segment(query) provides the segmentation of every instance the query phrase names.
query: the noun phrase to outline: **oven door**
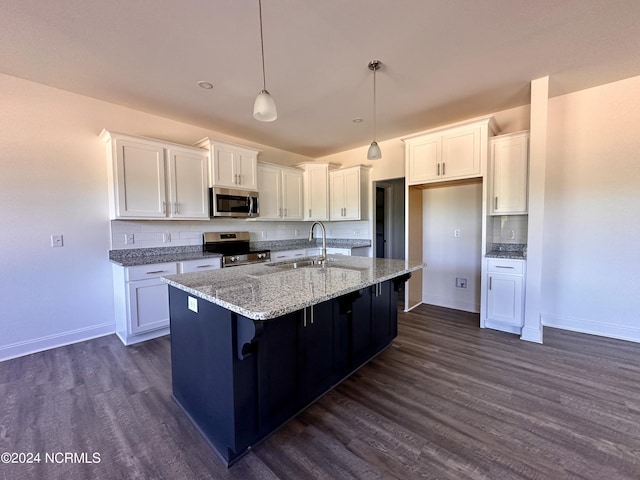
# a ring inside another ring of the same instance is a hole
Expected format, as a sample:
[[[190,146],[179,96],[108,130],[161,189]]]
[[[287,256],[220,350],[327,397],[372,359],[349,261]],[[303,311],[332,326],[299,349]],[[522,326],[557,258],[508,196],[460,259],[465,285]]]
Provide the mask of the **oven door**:
[[[258,192],[228,189],[224,188],[215,187],[210,189],[210,213],[211,217],[255,217],[259,216]]]

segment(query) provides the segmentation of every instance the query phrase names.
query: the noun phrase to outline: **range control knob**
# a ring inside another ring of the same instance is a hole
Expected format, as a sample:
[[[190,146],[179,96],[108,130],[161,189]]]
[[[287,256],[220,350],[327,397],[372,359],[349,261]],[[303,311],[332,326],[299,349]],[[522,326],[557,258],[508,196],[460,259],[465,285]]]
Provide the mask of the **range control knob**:
[[[229,257],[230,262],[233,262],[231,263],[238,261],[239,257],[235,256],[230,256],[232,257]]]
[[[258,256],[259,259],[263,259],[266,258],[267,254],[265,253],[259,253]]]

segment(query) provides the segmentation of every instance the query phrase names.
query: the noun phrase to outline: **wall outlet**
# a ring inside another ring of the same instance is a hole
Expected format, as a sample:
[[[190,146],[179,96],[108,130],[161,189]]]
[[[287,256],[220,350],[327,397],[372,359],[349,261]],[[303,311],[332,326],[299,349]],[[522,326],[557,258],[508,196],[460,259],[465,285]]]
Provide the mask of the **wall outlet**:
[[[171,241],[171,234],[169,233],[163,233],[163,243],[170,243]]]
[[[466,289],[467,287],[467,279],[465,278],[456,278],[456,288],[462,288]]]
[[[461,233],[460,229],[454,229],[454,237],[456,238],[460,238],[461,234]]]
[[[125,236],[125,244],[134,244],[134,234],[132,233],[126,233]]]
[[[196,298],[189,296],[188,297],[188,309],[196,313],[198,313],[198,301]]]
[[[51,235],[51,247],[62,247],[64,246],[63,241],[63,235],[59,234],[55,234]]]

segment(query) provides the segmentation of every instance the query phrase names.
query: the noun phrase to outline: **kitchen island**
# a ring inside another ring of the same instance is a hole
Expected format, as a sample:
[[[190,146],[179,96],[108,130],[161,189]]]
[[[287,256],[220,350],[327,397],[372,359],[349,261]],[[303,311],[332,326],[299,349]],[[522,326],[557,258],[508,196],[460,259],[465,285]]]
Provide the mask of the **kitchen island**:
[[[419,262],[358,257],[330,256],[323,265],[299,261],[243,266],[211,271],[168,276],[171,325],[172,396],[228,466],[280,426],[389,346],[397,331],[397,306],[398,290],[414,271],[424,266]]]

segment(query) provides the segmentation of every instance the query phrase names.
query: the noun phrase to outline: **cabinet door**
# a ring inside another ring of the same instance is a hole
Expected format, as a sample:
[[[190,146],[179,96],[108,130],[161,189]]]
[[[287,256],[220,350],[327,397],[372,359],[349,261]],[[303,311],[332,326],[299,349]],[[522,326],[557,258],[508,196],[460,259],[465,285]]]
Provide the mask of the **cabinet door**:
[[[168,286],[164,281],[159,278],[145,280],[131,281],[128,284],[129,313],[130,317],[129,322],[130,334],[136,334],[162,328],[169,326],[169,311]]]
[[[302,311],[297,311],[263,323],[263,332],[259,338],[258,345],[258,384],[259,420],[261,433],[267,432],[278,426],[297,412],[302,407],[304,389],[300,355],[302,328]]]
[[[213,146],[213,151],[211,154],[213,165],[211,175],[212,185],[216,186],[234,188],[238,187],[236,173],[234,165],[235,157],[235,150],[224,145],[216,145]]]
[[[331,300],[303,309],[303,325],[304,343],[301,352],[303,360],[303,367],[305,382],[305,397],[310,400],[325,392],[329,388],[338,380],[341,372],[340,354],[345,352],[338,350],[337,325],[334,315],[334,308],[337,308],[337,303]]]
[[[303,173],[290,170],[282,170],[282,193],[283,219],[288,220],[303,220],[303,193],[302,189],[303,185]]]
[[[518,275],[489,274],[489,283],[487,295],[487,320],[495,321],[519,327],[523,325],[522,310],[523,302],[522,298],[523,282],[523,277]]]
[[[167,207],[168,216],[172,218],[187,219],[209,219],[209,212],[207,178],[207,163],[208,157],[207,153],[184,149],[173,148],[168,150],[169,170],[168,184],[169,188],[169,201]]]
[[[242,151],[238,151],[235,156],[234,173],[237,174],[237,186],[247,189],[253,190],[257,190],[257,158],[256,154]]]
[[[116,218],[166,218],[165,177],[165,169],[164,148],[160,145],[116,139],[116,171],[115,186],[117,190],[115,197],[116,201]]]
[[[393,281],[387,281],[372,286],[372,350],[378,351],[386,347],[397,334],[397,293],[393,290]]]
[[[316,166],[308,165],[305,167],[304,180],[304,212],[305,220],[329,220],[329,179],[328,166],[324,165]]]
[[[528,166],[528,135],[524,134],[504,139],[496,139],[492,142],[491,157],[491,187],[492,191],[490,208],[491,214],[501,215],[510,214],[522,214],[527,213],[527,188]]]
[[[329,176],[330,178],[330,220],[342,220],[344,216],[345,193],[344,190],[344,172],[330,172]]]
[[[440,165],[442,154],[442,143],[439,135],[433,135],[409,144],[408,163],[409,176],[408,180],[409,184],[417,184],[436,180],[441,176]]]
[[[359,220],[361,208],[360,201],[361,196],[360,181],[360,172],[359,168],[345,170],[344,175],[344,211],[343,220]]]
[[[258,166],[258,181],[259,203],[260,210],[259,219],[263,220],[268,219],[280,219],[282,215],[282,207],[281,200],[282,196],[281,175],[281,170],[277,168],[262,164]]]
[[[442,155],[441,176],[446,179],[450,179],[472,177],[480,174],[481,167],[480,164],[480,141],[481,127],[467,127],[469,128],[459,129],[443,135],[442,140]]]

